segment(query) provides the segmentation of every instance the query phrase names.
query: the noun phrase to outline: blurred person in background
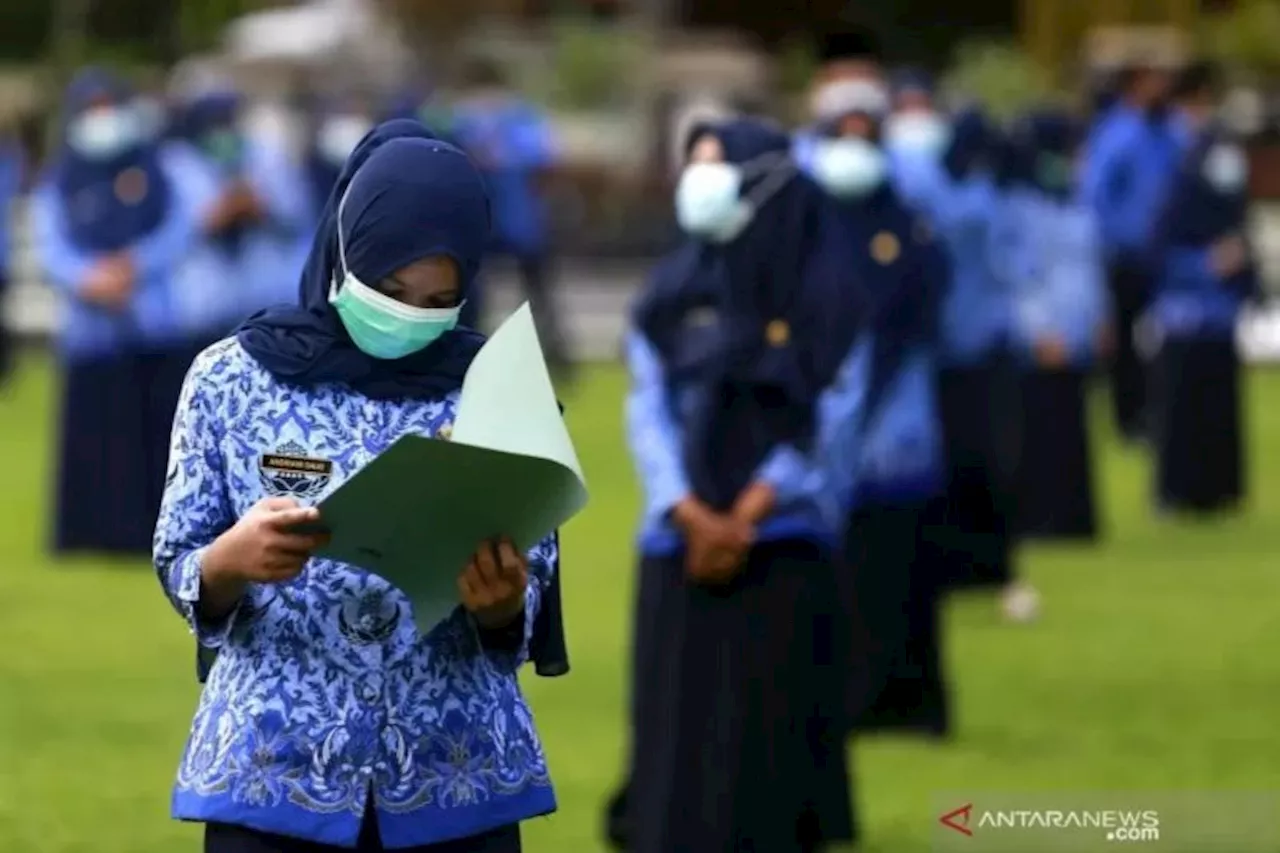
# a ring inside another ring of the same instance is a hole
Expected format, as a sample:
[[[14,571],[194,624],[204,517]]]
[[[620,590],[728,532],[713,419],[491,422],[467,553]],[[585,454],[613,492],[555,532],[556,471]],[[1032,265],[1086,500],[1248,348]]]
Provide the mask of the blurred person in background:
[[[355,150],[332,192],[294,305],[263,311],[196,359],[173,428],[173,454],[155,541],[154,564],[166,594],[204,647],[218,651],[195,715],[171,800],[174,818],[204,823],[205,853],[308,853],[401,850],[429,853],[519,853],[521,820],[555,811],[556,802],[539,738],[516,676],[529,659],[559,675],[567,669],[558,610],[548,610],[560,558],[555,534],[522,556],[506,540],[485,542],[459,574],[460,606],[427,636],[418,633],[406,595],[369,572],[311,556],[326,536],[296,532],[300,526],[323,524],[316,508],[299,505],[345,479],[406,433],[431,435],[451,423],[463,377],[484,337],[455,323],[482,260],[489,232],[488,202],[482,178],[462,151],[430,137],[416,121],[381,124]],[[324,461],[321,476],[283,481],[267,463],[274,455]]]
[[[25,159],[20,141],[16,135],[11,136],[0,128],[0,383],[7,379],[14,365],[14,353],[15,343],[6,312],[7,300],[13,277],[12,263],[13,255],[13,224],[14,204],[22,188]]]
[[[196,352],[225,335],[243,318],[266,306],[294,300],[299,265],[298,244],[314,221],[306,185],[289,152],[273,139],[249,133],[242,121],[245,96],[227,86],[200,91],[176,104],[174,120],[175,131],[194,153],[192,168],[200,170],[210,189],[210,199],[203,220],[205,237],[185,261],[180,271],[177,303],[190,327]]]
[[[174,148],[161,145],[147,117],[136,109],[135,90],[109,71],[91,69],[80,72],[67,89],[61,142],[51,166],[36,188],[31,206],[34,247],[44,276],[61,293],[63,308],[57,347],[63,376],[54,550],[147,554],[164,483],[168,441],[178,385],[190,361],[178,364],[187,333],[173,304],[175,272],[197,243],[204,192]]]
[[[626,349],[634,383],[626,406],[630,444],[646,494],[635,622],[631,720],[633,728],[625,849],[638,853],[704,850],[816,851],[853,837],[849,784],[842,741],[844,730],[841,618],[834,552],[837,510],[814,454],[823,423],[819,408],[860,328],[853,256],[832,221],[830,203],[811,180],[797,173],[786,133],[760,121],[737,119],[694,128],[687,141],[688,160],[676,191],[677,216],[687,242],[661,261],[635,307]]]
[[[552,126],[536,107],[512,90],[503,71],[495,62],[475,58],[466,76],[467,93],[453,108],[451,136],[476,160],[487,179],[494,206],[494,252],[513,257],[538,325],[539,335],[550,367],[562,375],[570,368],[568,343],[555,295],[550,220],[543,195],[549,172],[556,164],[557,152]],[[464,321],[476,328],[484,312],[479,292],[468,305]]]
[[[1094,539],[1098,533],[1086,392],[1090,373],[1106,354],[1111,331],[1100,235],[1095,214],[1081,199],[1079,189],[1079,153],[1085,128],[1065,109],[1043,108],[1021,118],[1009,152],[1016,162],[997,237],[997,261],[1018,296],[1018,342],[1024,368],[1022,379],[1022,447],[1017,508],[1020,534],[1037,539]]]
[[[315,97],[307,114],[308,134],[304,158],[312,209],[316,222],[322,216],[324,207],[345,163],[360,141],[377,124],[377,116],[371,100],[351,92],[329,98]],[[391,118],[405,117],[416,121],[415,115],[401,116],[393,106]]]
[[[1235,332],[1242,304],[1259,296],[1259,269],[1248,239],[1249,177],[1247,157],[1241,145],[1215,120],[1221,83],[1215,66],[1199,62],[1187,68],[1177,81],[1174,127],[1182,158],[1156,234],[1157,273],[1151,309],[1160,342],[1155,365],[1156,497],[1161,510],[1203,512],[1236,508],[1245,495],[1241,384]]]
[[[1143,361],[1135,343],[1134,330],[1150,296],[1153,271],[1147,250],[1179,156],[1168,117],[1168,72],[1145,64],[1124,69],[1117,79],[1117,99],[1094,129],[1084,160],[1082,187],[1084,198],[1094,211],[1103,237],[1113,309],[1115,348],[1111,365],[1111,394],[1116,427],[1125,439],[1138,442],[1146,437],[1146,379]]]
[[[928,535],[946,556],[949,583],[962,588],[1001,588],[1003,609],[1009,618],[1020,621],[1035,614],[1035,591],[1018,582],[1014,568],[1014,523],[1021,420],[1018,368],[1012,348],[1014,293],[996,272],[993,255],[993,227],[1004,199],[995,174],[1004,151],[1003,136],[980,108],[970,108],[957,116],[939,169],[921,158],[910,162],[922,172],[908,180],[916,194],[912,200],[951,255],[951,277],[941,310],[939,391],[948,463],[946,495]]]
[[[844,553],[856,633],[854,649],[866,648],[870,665],[858,661],[852,674],[851,709],[857,731],[910,730],[941,738],[948,732],[947,694],[940,651],[939,610],[941,567],[922,536],[931,505],[942,496],[946,470],[936,388],[938,310],[949,279],[948,260],[927,226],[903,205],[890,182],[890,158],[882,139],[883,99],[875,98],[829,123],[817,146],[810,172],[835,201],[840,230],[857,252],[856,273],[870,292],[870,338],[860,338],[843,369],[860,373],[866,393],[836,398],[860,402],[860,409],[829,417],[842,428],[830,438],[828,467],[847,516]]]
[[[932,80],[925,72],[915,69],[904,69],[892,76],[892,113],[884,126],[884,143],[891,158],[896,190],[908,204],[916,205],[928,190],[928,183],[937,180],[936,173],[950,140],[950,123],[947,116],[937,108]]]

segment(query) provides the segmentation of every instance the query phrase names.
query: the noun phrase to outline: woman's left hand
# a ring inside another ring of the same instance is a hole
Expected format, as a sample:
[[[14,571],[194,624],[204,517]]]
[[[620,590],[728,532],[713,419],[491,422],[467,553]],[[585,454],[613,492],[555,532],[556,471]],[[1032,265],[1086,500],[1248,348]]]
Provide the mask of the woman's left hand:
[[[505,537],[481,543],[458,579],[458,587],[463,607],[473,616],[482,628],[494,630],[506,627],[522,614],[525,603],[525,595],[528,579],[528,569],[526,557],[517,551],[510,540]]]

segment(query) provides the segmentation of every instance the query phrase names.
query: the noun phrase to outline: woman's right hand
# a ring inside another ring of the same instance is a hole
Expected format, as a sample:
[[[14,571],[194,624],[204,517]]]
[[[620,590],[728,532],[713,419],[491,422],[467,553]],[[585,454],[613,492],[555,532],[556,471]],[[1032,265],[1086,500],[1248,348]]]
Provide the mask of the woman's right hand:
[[[686,572],[691,579],[703,583],[724,583],[733,578],[740,569],[750,548],[754,542],[755,532],[750,524],[729,514],[716,513],[696,498],[688,497],[677,506],[672,516],[684,535],[686,546]]]
[[[100,307],[112,310],[119,310],[128,302],[133,290],[134,271],[130,260],[127,255],[119,254],[103,258],[92,267],[79,293],[83,299]]]
[[[232,527],[217,538],[207,550],[203,561],[202,576],[208,586],[242,587],[248,583],[279,583],[291,580],[299,574],[314,551],[329,541],[328,533],[295,533],[297,526],[318,522],[320,516],[317,508],[301,506],[291,498],[271,497],[259,501]]]

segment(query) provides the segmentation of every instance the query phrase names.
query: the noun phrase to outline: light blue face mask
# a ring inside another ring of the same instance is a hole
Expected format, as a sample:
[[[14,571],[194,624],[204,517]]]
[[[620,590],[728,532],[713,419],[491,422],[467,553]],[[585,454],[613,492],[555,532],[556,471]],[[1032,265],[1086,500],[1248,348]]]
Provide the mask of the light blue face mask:
[[[907,152],[931,156],[941,156],[950,141],[951,133],[947,123],[936,115],[920,112],[908,112],[891,117],[885,124],[885,140],[889,147]]]
[[[422,350],[457,325],[462,305],[444,309],[428,309],[407,305],[363,283],[347,266],[342,228],[342,213],[346,199],[345,194],[338,207],[337,232],[341,278],[340,286],[336,275],[328,297],[352,340],[360,350],[373,358],[391,360],[402,358]]]
[[[675,195],[677,222],[686,233],[717,243],[731,242],[749,225],[757,209],[794,176],[795,168],[787,154],[767,155],[742,165],[720,162],[699,162],[688,165],[681,176]],[[768,176],[756,186],[746,198],[741,195],[741,189],[746,179],[765,172]]]
[[[68,126],[67,141],[71,148],[87,159],[104,161],[114,159],[140,143],[143,137],[143,123],[135,110],[129,106],[117,105],[91,109],[74,118]]]
[[[1209,151],[1204,161],[1203,172],[1205,178],[1213,188],[1222,193],[1234,193],[1239,191],[1248,183],[1248,165],[1245,155],[1239,147],[1231,144],[1217,144]]]
[[[888,171],[884,153],[872,143],[857,136],[822,140],[814,150],[813,169],[814,178],[826,191],[839,198],[852,198],[865,196],[875,191],[884,183]]]

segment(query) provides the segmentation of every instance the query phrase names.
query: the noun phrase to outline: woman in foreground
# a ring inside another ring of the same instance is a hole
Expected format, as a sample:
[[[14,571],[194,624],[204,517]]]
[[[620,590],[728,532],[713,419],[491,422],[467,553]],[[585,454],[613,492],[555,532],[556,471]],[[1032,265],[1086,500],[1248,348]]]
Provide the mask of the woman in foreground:
[[[317,853],[336,849],[506,853],[520,850],[519,821],[556,809],[542,748],[516,679],[516,670],[531,654],[536,618],[553,600],[558,551],[554,536],[522,555],[505,540],[481,543],[458,577],[461,607],[425,637],[416,631],[406,596],[385,581],[353,566],[310,557],[325,537],[292,531],[322,522],[312,505],[405,434],[437,435],[451,424],[462,377],[483,339],[455,322],[489,236],[488,204],[481,179],[466,156],[410,121],[397,121],[376,128],[352,154],[329,200],[300,286],[300,306],[265,311],[198,357],[185,385],[174,429],[169,476],[155,542],[155,563],[164,590],[204,647],[218,651],[198,708],[173,795],[174,817],[206,823],[205,853]]]

